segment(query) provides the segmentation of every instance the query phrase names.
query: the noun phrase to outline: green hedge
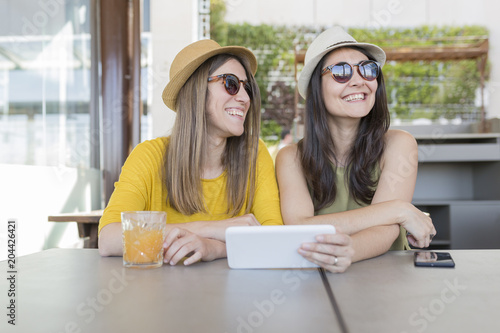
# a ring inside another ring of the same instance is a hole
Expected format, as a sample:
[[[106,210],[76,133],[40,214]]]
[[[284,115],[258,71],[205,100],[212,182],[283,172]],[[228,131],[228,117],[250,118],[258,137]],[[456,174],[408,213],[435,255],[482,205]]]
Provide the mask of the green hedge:
[[[223,45],[241,45],[250,48],[258,57],[259,67],[256,77],[262,94],[263,121],[273,120],[283,128],[291,128],[293,121],[295,83],[294,78],[294,66],[295,50],[306,49],[315,37],[328,27],[284,26],[237,24],[230,24],[224,21],[225,10],[223,0],[212,0],[211,29],[211,38]],[[391,61],[385,65],[383,70],[386,81],[388,100],[393,118],[408,120],[420,118],[437,119],[441,118],[452,119],[458,117],[466,119],[478,117],[479,107],[475,105],[476,93],[480,86],[480,76],[477,60],[463,60],[462,61],[400,62]],[[444,45],[453,43],[453,39],[447,37],[476,36],[488,36],[488,31],[485,27],[477,26],[444,27],[423,26],[414,28],[391,28],[373,29],[349,28],[348,32],[359,41],[374,43],[382,47]],[[299,100],[299,109],[303,108],[303,101]],[[489,74],[489,65],[485,73]],[[273,122],[273,130],[277,130]]]

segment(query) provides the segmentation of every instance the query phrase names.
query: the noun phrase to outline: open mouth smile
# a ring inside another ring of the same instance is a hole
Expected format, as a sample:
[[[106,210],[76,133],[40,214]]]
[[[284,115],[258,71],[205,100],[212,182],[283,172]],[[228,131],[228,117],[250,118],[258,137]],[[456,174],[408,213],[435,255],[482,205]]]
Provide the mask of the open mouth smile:
[[[227,109],[226,111],[229,115],[233,116],[237,116],[243,118],[244,116],[244,112],[240,110],[232,109]]]
[[[343,98],[344,101],[349,102],[363,100],[365,99],[365,94],[361,93],[357,93],[359,94],[352,94],[347,96]]]

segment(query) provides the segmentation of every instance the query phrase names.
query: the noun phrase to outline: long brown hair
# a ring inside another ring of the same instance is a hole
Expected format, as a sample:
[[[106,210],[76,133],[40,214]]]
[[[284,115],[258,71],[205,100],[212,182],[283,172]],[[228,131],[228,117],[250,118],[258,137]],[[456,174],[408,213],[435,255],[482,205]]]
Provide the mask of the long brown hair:
[[[250,69],[250,65],[246,59],[227,54],[221,54],[213,57],[204,62],[191,76],[180,90],[177,100],[177,115],[170,139],[166,147],[164,166],[164,177],[167,190],[167,203],[184,215],[190,215],[201,212],[207,213],[203,196],[201,176],[202,172],[201,168],[204,164],[204,154],[207,142],[207,121],[206,108],[208,84],[206,79],[215,72],[218,68],[231,59],[235,59],[241,63],[245,70],[248,79],[252,87],[252,93],[250,107],[244,123],[244,132],[240,137],[228,137],[221,162],[226,172],[227,213],[231,216],[237,215],[246,203],[247,207],[245,213],[249,212],[254,199],[256,172],[256,161],[259,142],[260,120],[260,95],[258,87]],[[248,202],[244,201],[248,191]]]
[[[322,59],[314,70],[308,86],[306,103],[304,136],[298,145],[302,169],[312,196],[316,211],[332,204],[335,200],[337,192],[336,179],[336,170],[337,158],[335,154],[335,143],[332,139],[331,133],[327,123],[327,110],[322,96],[321,73],[327,54]],[[389,128],[390,122],[384,79],[381,71],[377,79],[378,85],[376,92],[374,105],[369,114],[361,119],[358,128],[356,138],[348,154],[346,165],[346,174],[349,191],[357,203],[371,203],[378,181],[372,178],[372,173],[379,163],[384,150],[384,135]],[[356,47],[348,47],[363,53],[371,60],[376,60],[364,50]]]

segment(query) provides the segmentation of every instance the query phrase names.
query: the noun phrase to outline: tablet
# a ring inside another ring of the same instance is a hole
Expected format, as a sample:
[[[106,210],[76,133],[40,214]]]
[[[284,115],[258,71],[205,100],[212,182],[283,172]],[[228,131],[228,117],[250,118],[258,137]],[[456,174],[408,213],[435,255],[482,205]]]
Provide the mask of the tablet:
[[[226,245],[229,268],[240,269],[288,268],[312,268],[318,266],[301,256],[297,251],[303,242],[315,242],[315,236],[321,234],[330,234],[335,233],[335,228],[331,225],[286,225],[282,226],[244,226],[230,227],[226,229]]]

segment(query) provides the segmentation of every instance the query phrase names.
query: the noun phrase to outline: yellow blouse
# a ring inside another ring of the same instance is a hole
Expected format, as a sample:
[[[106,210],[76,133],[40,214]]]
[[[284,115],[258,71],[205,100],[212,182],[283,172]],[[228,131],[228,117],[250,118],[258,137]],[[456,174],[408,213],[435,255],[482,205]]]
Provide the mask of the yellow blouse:
[[[126,161],[122,169],[119,181],[115,183],[115,189],[99,223],[99,233],[104,226],[110,223],[121,221],[121,211],[138,211],[147,210],[167,212],[167,223],[183,223],[195,221],[209,221],[226,219],[232,217],[225,213],[227,209],[226,196],[226,172],[214,179],[203,179],[202,184],[207,213],[197,213],[189,216],[183,215],[167,204],[167,191],[161,175],[163,167],[163,159],[168,138],[163,137],[144,142],[136,146]],[[264,142],[260,140],[259,144],[257,162],[256,191],[253,204],[250,211],[262,225],[283,225],[281,214],[278,190],[273,162]],[[246,209],[245,205],[237,216],[243,215]]]

